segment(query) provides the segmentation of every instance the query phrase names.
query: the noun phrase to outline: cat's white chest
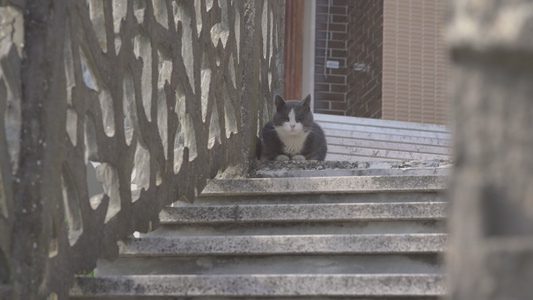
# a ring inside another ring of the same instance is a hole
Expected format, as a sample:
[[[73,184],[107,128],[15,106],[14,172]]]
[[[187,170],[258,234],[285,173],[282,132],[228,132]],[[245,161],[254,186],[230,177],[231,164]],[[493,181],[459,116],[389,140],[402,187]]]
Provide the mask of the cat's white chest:
[[[308,134],[302,130],[302,131],[297,134],[290,134],[285,130],[281,126],[280,128],[276,128],[276,130],[280,139],[284,145],[284,152],[292,156],[293,155],[300,154],[303,147]]]

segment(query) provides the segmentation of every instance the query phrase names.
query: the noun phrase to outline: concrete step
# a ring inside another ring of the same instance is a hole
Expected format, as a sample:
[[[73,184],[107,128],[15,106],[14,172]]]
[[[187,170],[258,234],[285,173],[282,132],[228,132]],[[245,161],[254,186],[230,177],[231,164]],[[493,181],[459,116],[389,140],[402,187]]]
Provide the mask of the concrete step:
[[[352,132],[361,132],[368,133],[387,134],[405,137],[419,137],[436,139],[447,140],[451,139],[451,132],[433,131],[424,131],[413,129],[400,128],[386,127],[368,126],[360,124],[337,123],[329,122],[320,122],[320,124],[323,129],[327,129],[344,130]]]
[[[425,131],[434,132],[449,133],[450,131],[448,127],[444,125],[432,124],[426,123],[410,122],[390,120],[377,119],[346,116],[342,116],[322,114],[314,114],[315,121],[323,123],[349,124],[354,125],[371,126],[379,128],[391,128],[413,130],[417,132],[421,132]]]
[[[354,131],[349,129],[341,128],[332,128],[329,126],[322,126],[327,139],[330,137],[335,137],[344,138],[348,140],[352,139],[389,142],[393,142],[414,145],[423,145],[434,146],[451,147],[451,139],[447,138],[440,138],[421,136],[406,136],[389,133],[385,133],[377,131],[371,132]]]
[[[164,209],[160,215],[161,221],[161,227],[154,231],[142,236],[150,237],[155,236],[169,237],[176,236],[282,235],[367,234],[399,234],[422,233],[444,233],[446,229],[445,222],[447,202],[398,202],[396,203],[341,203],[311,204],[307,203],[295,204],[269,204],[189,205]]]
[[[406,234],[445,233],[447,229],[445,220],[418,220],[384,221],[377,220],[375,221],[347,221],[325,222],[304,221],[294,222],[277,222],[227,223],[193,224],[189,225],[183,224],[166,224],[155,230],[147,234],[139,234],[140,237],[176,237],[181,236],[185,237],[196,236],[253,236],[276,235],[341,235],[352,234],[356,235],[381,234]]]
[[[302,177],[297,173],[303,168],[312,168],[313,162],[290,162],[288,170],[294,177],[283,178],[213,179],[192,204],[179,202],[161,212],[161,226],[156,230],[119,243],[120,256],[113,263],[100,259],[94,277],[78,276],[71,292],[71,299],[157,300],[284,299],[385,299],[435,300],[444,294],[444,280],[441,260],[447,239],[445,223],[447,204],[443,196],[447,183],[445,162],[418,163],[368,163],[357,168],[361,170],[377,169],[377,176],[332,176]],[[421,174],[421,169],[439,171],[430,175]],[[405,173],[402,169],[412,168],[417,170]]]
[[[287,195],[332,194],[392,192],[427,192],[444,191],[447,185],[447,178],[444,176],[366,176],[362,177],[346,176],[338,177],[287,178],[256,178],[234,179],[215,179],[210,181],[201,194],[202,197],[217,196],[231,197],[236,196]]]
[[[95,272],[95,276],[112,275],[141,275],[145,274],[162,275],[174,275],[201,274],[206,275],[271,274],[443,274],[440,254],[429,254],[394,255],[388,254],[358,255],[289,255],[267,256],[201,256],[171,257],[167,256],[161,257],[120,257],[114,261],[98,260],[98,267]]]
[[[398,147],[380,148],[385,146],[376,145],[374,148],[363,147],[360,141],[354,142],[349,142],[344,140],[340,142],[328,142],[328,150],[327,159],[331,160],[329,156],[332,155],[353,156],[366,157],[372,157],[382,159],[407,160],[419,159],[422,160],[430,160],[434,159],[441,160],[451,159],[451,153],[445,154],[428,153],[427,147],[412,147],[411,151],[403,150],[397,150]],[[350,145],[351,144],[358,144],[358,146]]]
[[[330,204],[290,204],[228,205],[206,206],[194,206],[172,207],[166,208],[161,212],[160,217],[162,224],[189,224],[252,222],[286,222],[309,221],[318,222],[361,221],[378,220],[382,221],[401,220],[427,220],[442,219],[446,218],[447,202],[408,202],[406,203],[352,203]]]
[[[355,203],[385,203],[408,202],[444,202],[446,199],[442,191],[433,191],[428,191],[409,192],[401,191],[394,191],[382,192],[378,191],[370,192],[353,193],[331,194],[304,194],[296,195],[263,193],[258,195],[239,195],[227,196],[223,193],[197,197],[194,202],[194,206],[231,205],[238,205],[261,204],[265,205],[272,204],[316,204],[327,203],[332,204]],[[187,206],[191,204],[179,201],[172,205],[175,206]]]
[[[287,235],[273,236],[269,235],[261,236],[211,236],[189,237],[147,237],[131,239],[125,242],[119,242],[120,255],[124,257],[129,256],[145,257],[150,256],[185,256],[220,255],[301,255],[310,254],[314,255],[337,254],[410,254],[439,253],[443,251],[446,243],[446,234],[379,234],[377,235]]]
[[[351,148],[378,149],[393,151],[414,153],[427,154],[436,154],[445,155],[449,157],[452,153],[452,149],[448,146],[428,145],[416,145],[396,142],[384,141],[378,141],[359,139],[350,139],[338,137],[334,137],[330,136],[327,141],[328,146],[328,150],[330,146],[343,146]]]
[[[270,161],[254,161],[254,173],[252,177],[265,178],[290,177],[318,177],[341,176],[387,176],[414,175],[418,176],[431,175],[449,175],[451,170],[452,163],[448,160],[432,160],[428,161],[385,161],[367,162],[329,161],[320,162],[316,161],[290,161],[286,162]]]
[[[437,297],[445,294],[445,280],[442,275],[434,274],[313,274],[284,274],[282,275],[142,275],[120,276],[76,277],[71,292],[71,299],[88,299],[84,297],[95,297],[92,299],[118,299],[111,297],[118,296],[127,297],[127,299],[140,299],[136,297],[186,297],[190,299],[194,297],[214,297],[219,300],[223,297],[241,297],[245,299],[252,299],[256,297],[276,297],[275,299],[282,297],[300,297],[300,299],[329,299],[326,297],[349,297],[355,299],[366,297],[376,298],[381,297]]]
[[[324,130],[328,144],[328,150],[327,161],[399,161],[407,159],[451,159],[452,155],[450,130],[445,126],[438,125],[391,121],[315,114],[315,121],[319,123]]]

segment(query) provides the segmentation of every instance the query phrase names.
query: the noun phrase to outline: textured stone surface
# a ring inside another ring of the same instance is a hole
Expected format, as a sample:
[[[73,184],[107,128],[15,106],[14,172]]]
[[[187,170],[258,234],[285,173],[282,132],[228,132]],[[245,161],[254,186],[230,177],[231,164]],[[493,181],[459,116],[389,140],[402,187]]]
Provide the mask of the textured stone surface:
[[[200,206],[206,206],[223,204],[226,205],[231,204],[235,205],[262,204],[308,204],[331,203],[371,203],[418,202],[440,202],[448,200],[443,192],[427,191],[412,192],[398,191],[387,191],[383,192],[375,191],[371,191],[368,193],[349,193],[333,194],[326,197],[322,194],[301,194],[302,197],[296,197],[290,194],[273,194],[245,195],[226,197],[222,194],[196,198],[194,204]],[[172,205],[180,206],[187,205],[187,202],[178,201]]]
[[[78,277],[71,292],[72,296],[91,295],[122,295],[199,296],[314,296],[318,295],[355,296],[439,296],[444,295],[444,278],[440,275],[323,275],[319,276],[293,275],[260,275],[248,276],[238,275],[214,276],[182,275],[105,277],[96,278],[86,277]]]
[[[452,161],[429,160],[431,161],[412,160],[399,162],[395,161],[372,161],[358,162],[336,161],[326,161],[322,162],[316,161],[290,161],[286,162],[274,161],[254,161],[254,171],[252,176],[262,178],[291,177],[318,177],[341,176],[387,176],[410,175],[447,175],[451,171]]]
[[[253,153],[256,129],[269,119],[274,95],[280,93],[284,22],[284,1],[198,1],[52,0],[35,1],[0,0],[0,211],[0,283],[14,282],[13,300],[54,298],[65,299],[74,274],[91,272],[98,257],[114,258],[118,253],[117,240],[125,238],[135,231],[149,231],[157,227],[159,210],[176,199],[193,198],[217,172],[230,166],[246,174]],[[87,186],[88,180],[100,186],[100,192]],[[96,172],[87,172],[88,163],[95,165]]]
[[[237,255],[292,254],[329,254],[412,253],[428,253],[443,252],[446,241],[446,234],[397,234],[393,235],[312,235],[308,236],[298,235],[262,236],[178,237],[150,237],[131,239],[124,243],[120,242],[120,251],[122,255],[152,256],[157,255],[167,256],[194,255]]]
[[[427,254],[405,255],[398,254],[342,255],[329,254],[327,255],[290,255],[268,256],[230,256],[164,257],[120,257],[115,261],[111,262],[103,260],[98,260],[98,267],[95,271],[95,276],[120,275],[142,275],[146,274],[163,275],[185,275],[189,274],[218,275],[241,275],[248,274],[252,275],[295,274],[397,274],[443,274],[438,254]]]
[[[527,0],[505,1],[455,0],[452,5],[450,31],[451,51],[454,67],[452,76],[455,128],[456,163],[450,187],[451,213],[449,222],[450,234],[450,251],[447,259],[449,274],[450,298],[459,300],[482,299],[533,299],[532,281],[533,267],[531,260],[533,249],[533,164],[532,156],[533,142],[532,120],[533,104],[530,97],[533,93],[533,39],[531,34],[533,22],[533,3]]]
[[[170,207],[163,210],[160,215],[161,222],[167,224],[217,223],[226,222],[243,222],[288,221],[292,222],[303,221],[340,221],[347,220],[352,221],[375,220],[415,220],[442,219],[446,218],[447,207],[446,203],[440,202],[432,203],[393,203],[329,204],[307,204],[247,205],[210,206],[192,207]]]
[[[346,193],[380,192],[397,191],[409,192],[410,191],[441,191],[445,189],[447,185],[447,178],[443,176],[376,176],[354,177],[345,176],[347,177],[326,177],[298,178],[226,179],[222,180],[218,179],[211,180],[202,192],[201,196],[213,196],[221,194],[228,195],[294,194]]]
[[[531,32],[533,21],[533,3],[527,0],[509,1],[487,0],[454,0],[449,29],[449,40],[454,46],[459,48],[466,47],[484,51],[489,51],[502,49],[521,52],[529,52],[533,47],[533,39],[531,36]]]
[[[115,262],[100,260],[94,278],[79,277],[71,294],[103,299],[114,295],[124,297],[133,293],[141,298],[148,295],[161,296],[189,297],[201,299],[222,299],[240,296],[246,299],[269,297],[273,299],[328,299],[335,296],[362,299],[369,296],[379,300],[400,297],[411,299],[434,299],[445,293],[440,258],[446,246],[447,237],[443,220],[446,216],[446,205],[433,187],[407,192],[380,191],[377,186],[372,191],[338,194],[334,191],[338,178],[318,178],[326,189],[308,194],[287,195],[276,192],[274,188],[263,190],[258,195],[236,196],[234,192],[219,193],[215,196],[199,196],[192,204],[180,203],[175,207],[165,209],[161,214],[162,226],[157,230],[120,243],[120,256]],[[270,184],[272,179],[252,179],[256,183]],[[219,181],[234,183],[248,179],[219,179]],[[292,183],[311,178],[289,178],[286,182]],[[235,205],[236,198],[246,198],[243,205]],[[369,177],[354,177],[352,183],[358,181]],[[349,179],[343,177],[345,186],[349,186]],[[213,203],[206,204],[206,198]],[[421,177],[414,177],[422,182]]]
[[[21,92],[21,54],[24,36],[22,7],[20,1],[0,2],[0,299],[10,299],[14,296],[10,293],[14,279],[13,269],[15,265],[12,259],[11,250],[13,246],[12,235],[13,225],[15,221],[13,209],[14,205],[13,192],[13,174],[17,172],[19,159],[21,122],[20,118],[21,110],[20,100]]]

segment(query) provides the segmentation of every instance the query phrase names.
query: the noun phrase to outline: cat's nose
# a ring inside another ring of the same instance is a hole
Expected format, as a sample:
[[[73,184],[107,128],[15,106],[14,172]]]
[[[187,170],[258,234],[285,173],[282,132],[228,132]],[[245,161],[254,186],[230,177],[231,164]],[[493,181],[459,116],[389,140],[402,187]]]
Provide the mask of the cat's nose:
[[[295,125],[296,124],[292,124],[290,125],[291,129],[294,129]]]

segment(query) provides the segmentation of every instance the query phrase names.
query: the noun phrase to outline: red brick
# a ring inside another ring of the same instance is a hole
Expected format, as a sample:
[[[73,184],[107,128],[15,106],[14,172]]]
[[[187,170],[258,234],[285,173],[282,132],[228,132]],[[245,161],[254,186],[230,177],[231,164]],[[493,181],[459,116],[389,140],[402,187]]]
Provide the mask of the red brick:
[[[329,85],[331,91],[334,92],[338,92],[345,93],[347,89],[347,87],[346,85],[342,85],[332,84],[333,85]]]
[[[315,99],[319,100],[336,101],[345,101],[345,95],[342,93],[334,93],[328,92],[330,93],[322,92],[316,92],[315,95]]]
[[[333,15],[330,21],[330,22],[337,23],[347,23],[348,21],[348,17],[345,15]],[[327,19],[326,20],[327,22]]]
[[[317,23],[316,26],[316,30],[319,31],[325,31],[329,29],[329,31],[342,32],[346,32],[347,26],[346,24],[342,24],[336,23],[332,24],[330,23],[328,29],[328,26],[325,21],[324,23]]]
[[[334,110],[341,110],[346,111],[347,107],[347,103],[345,102],[332,102],[331,105],[331,109]]]
[[[327,76],[327,78],[322,74],[315,74],[315,82],[328,83],[346,84],[346,76],[331,75]]]
[[[330,86],[332,85],[328,84],[320,83],[315,83],[315,91],[322,91],[326,92],[330,91]]]
[[[314,106],[315,110],[318,109],[330,109],[330,102],[327,101],[317,100],[315,98],[314,102]]]
[[[315,110],[315,113],[325,114],[336,115],[345,116],[345,112],[343,111],[337,111],[329,110],[317,109],[319,110]]]

